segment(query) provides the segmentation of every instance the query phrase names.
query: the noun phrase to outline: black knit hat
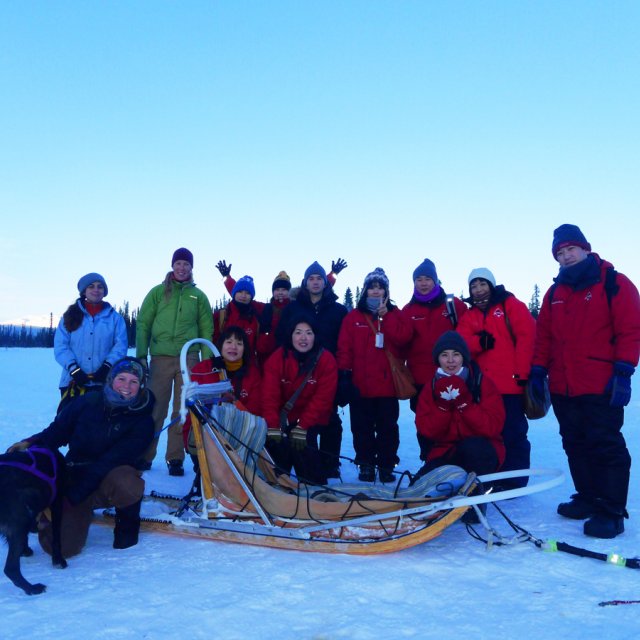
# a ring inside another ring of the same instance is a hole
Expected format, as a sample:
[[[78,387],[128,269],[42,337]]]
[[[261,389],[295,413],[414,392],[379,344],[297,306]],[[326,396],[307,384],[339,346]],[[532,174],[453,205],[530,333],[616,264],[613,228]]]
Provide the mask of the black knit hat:
[[[183,247],[178,249],[174,253],[172,257],[171,265],[173,265],[176,261],[181,260],[188,262],[193,269],[193,262],[194,264],[193,256],[192,252],[187,249]]]
[[[590,252],[592,247],[578,226],[570,224],[564,224],[554,230],[554,233],[552,245],[552,254],[556,260],[557,253],[561,248],[569,246],[576,246]]]
[[[290,278],[286,272],[287,271],[280,271],[274,280],[272,286],[272,294],[275,289],[280,288],[284,288],[290,291],[291,287],[291,283]]]
[[[468,366],[470,359],[470,354],[469,349],[463,337],[457,331],[447,331],[440,336],[433,347],[432,353],[433,359],[435,364],[439,364],[439,357],[442,352],[449,349],[457,351],[463,356],[463,365]]]

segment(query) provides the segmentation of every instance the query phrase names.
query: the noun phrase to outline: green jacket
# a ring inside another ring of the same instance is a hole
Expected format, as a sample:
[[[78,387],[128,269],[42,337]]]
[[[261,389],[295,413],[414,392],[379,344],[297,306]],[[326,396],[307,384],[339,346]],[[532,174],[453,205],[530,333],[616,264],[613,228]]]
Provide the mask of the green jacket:
[[[181,282],[170,280],[171,294],[168,299],[165,295],[165,283],[160,284],[152,288],[145,298],[138,314],[136,324],[136,354],[138,358],[146,358],[148,352],[153,356],[179,356],[184,344],[194,338],[212,339],[213,329],[212,309],[206,294],[196,287],[193,281]],[[209,349],[202,348],[202,359],[212,357]],[[196,352],[200,350],[199,345],[193,345],[189,351]]]

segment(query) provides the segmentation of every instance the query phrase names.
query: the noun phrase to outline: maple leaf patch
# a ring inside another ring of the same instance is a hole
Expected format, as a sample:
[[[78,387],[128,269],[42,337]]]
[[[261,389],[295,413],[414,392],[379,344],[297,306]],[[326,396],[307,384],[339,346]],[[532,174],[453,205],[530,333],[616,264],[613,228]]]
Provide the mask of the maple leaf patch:
[[[440,392],[440,397],[445,400],[455,400],[460,394],[460,390],[450,384],[444,391]]]

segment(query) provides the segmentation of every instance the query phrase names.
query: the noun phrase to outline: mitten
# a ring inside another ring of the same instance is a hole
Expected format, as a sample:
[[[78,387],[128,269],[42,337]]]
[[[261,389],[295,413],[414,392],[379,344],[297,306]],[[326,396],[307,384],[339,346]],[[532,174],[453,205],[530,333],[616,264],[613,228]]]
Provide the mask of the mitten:
[[[224,278],[230,275],[232,264],[229,264],[227,267],[226,261],[222,260],[216,264],[216,267]]]
[[[73,380],[77,385],[82,387],[86,386],[89,382],[89,378],[87,374],[75,363],[70,369],[70,374]]]
[[[629,403],[631,396],[631,377],[635,371],[635,367],[623,361],[616,361],[614,364],[613,374],[606,388],[606,392],[611,392],[610,406],[615,407],[624,407]]]
[[[338,257],[337,261],[332,261],[332,271],[335,275],[339,274],[342,270],[348,266],[347,262],[344,260]]]
[[[296,450],[301,451],[305,449],[307,445],[307,431],[296,425],[289,433],[289,441],[292,448]]]
[[[454,408],[453,399],[452,395],[454,391],[450,383],[451,377],[447,376],[444,376],[437,379],[434,385],[434,393],[435,403],[438,408],[443,411],[452,411]]]
[[[455,396],[452,400],[455,408],[460,411],[464,410],[464,409],[473,402],[472,396],[465,381],[458,376],[450,376],[449,380],[452,387],[451,393]],[[456,396],[456,391],[458,392]]]
[[[110,363],[105,360],[101,366],[93,373],[92,377],[94,382],[103,383],[105,382],[108,374],[112,367]]]
[[[493,349],[495,345],[495,339],[493,335],[489,332],[483,330],[477,334],[479,337],[479,341],[481,349],[485,351]]]
[[[547,371],[544,367],[537,365],[531,367],[529,378],[529,387],[533,398],[536,403],[543,405],[545,401],[545,382],[547,375]]]

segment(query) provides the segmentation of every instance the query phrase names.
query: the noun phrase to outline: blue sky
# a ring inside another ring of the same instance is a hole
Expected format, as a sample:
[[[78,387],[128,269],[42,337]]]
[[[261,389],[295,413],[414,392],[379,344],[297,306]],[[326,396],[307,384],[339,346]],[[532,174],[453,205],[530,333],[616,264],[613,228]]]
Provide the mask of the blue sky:
[[[640,2],[391,2],[387,1],[337,2],[0,2],[0,210],[3,232],[0,238],[0,321],[40,324],[59,314],[75,299],[77,278],[93,270],[105,275],[112,304],[138,306],[148,290],[165,276],[174,248],[187,245],[195,254],[194,277],[213,302],[225,293],[214,264],[222,257],[233,264],[233,276],[253,275],[259,300],[268,298],[275,275],[284,268],[297,284],[308,263],[346,257],[350,267],[339,276],[337,294],[361,284],[366,273],[381,265],[390,276],[392,298],[402,306],[412,294],[412,271],[426,256],[434,260],[446,291],[465,292],[469,270],[482,265],[527,303],[537,282],[544,292],[558,268],[550,253],[553,228],[567,221],[579,225],[596,250],[639,284],[640,137],[639,132]]]

